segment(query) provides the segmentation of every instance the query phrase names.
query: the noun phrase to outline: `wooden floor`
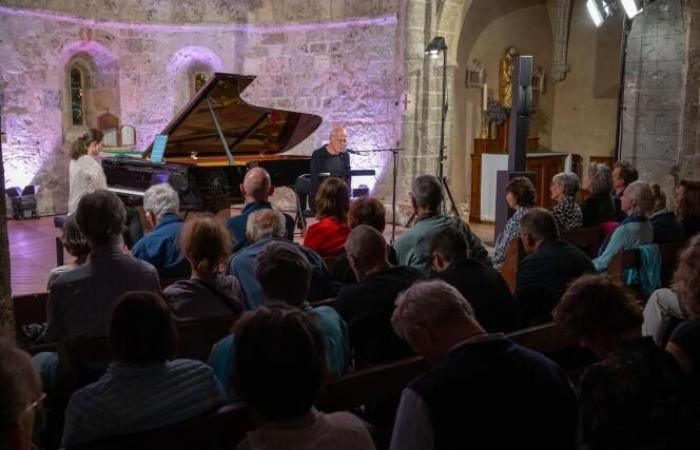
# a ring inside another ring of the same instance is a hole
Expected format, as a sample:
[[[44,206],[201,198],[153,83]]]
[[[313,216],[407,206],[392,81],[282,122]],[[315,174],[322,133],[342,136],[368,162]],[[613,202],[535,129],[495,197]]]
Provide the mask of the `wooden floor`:
[[[45,291],[49,271],[56,266],[55,237],[60,236],[60,230],[55,228],[53,224],[53,216],[43,217],[37,220],[8,220],[8,229],[11,264],[11,278],[12,296]],[[471,229],[485,242],[491,242],[493,238],[493,226],[488,224],[474,224]],[[384,234],[389,241],[391,234],[391,226],[387,226]],[[397,237],[404,231],[404,227],[396,226],[396,233]],[[65,252],[65,263],[71,262],[72,257]],[[309,224],[315,221],[310,219]],[[301,240],[300,236],[295,240]]]

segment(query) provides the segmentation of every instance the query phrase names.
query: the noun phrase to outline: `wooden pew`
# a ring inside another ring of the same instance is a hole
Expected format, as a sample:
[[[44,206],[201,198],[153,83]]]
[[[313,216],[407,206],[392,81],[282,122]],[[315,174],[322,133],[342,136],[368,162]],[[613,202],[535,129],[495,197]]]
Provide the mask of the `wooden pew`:
[[[604,239],[602,227],[599,225],[577,229],[561,235],[561,239],[568,242],[584,251],[591,258],[595,258]]]
[[[517,272],[519,263],[525,254],[520,238],[515,238],[509,241],[506,252],[506,255],[503,266],[501,268],[501,274],[505,280],[512,294],[515,294]]]
[[[624,274],[627,269],[639,268],[641,264],[641,256],[638,249],[631,249],[615,254],[608,265],[607,274],[614,280],[622,285],[625,285]],[[682,242],[677,242],[661,244],[659,246],[661,258],[661,271],[660,275],[661,281],[661,287],[669,287],[671,283],[673,275],[678,263],[678,256],[687,243],[687,241]]]

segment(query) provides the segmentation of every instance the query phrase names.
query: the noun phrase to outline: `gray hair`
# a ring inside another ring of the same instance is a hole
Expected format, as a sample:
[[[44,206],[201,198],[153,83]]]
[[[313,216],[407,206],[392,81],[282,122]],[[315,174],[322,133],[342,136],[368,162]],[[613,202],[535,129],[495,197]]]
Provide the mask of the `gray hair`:
[[[443,281],[438,280],[419,281],[398,296],[395,303],[396,307],[391,318],[391,322],[396,334],[405,339],[409,330],[416,326],[421,326],[436,330],[442,329],[464,318],[476,322],[473,309],[469,302],[463,297],[457,289]]]
[[[38,373],[30,357],[26,353],[7,341],[0,339],[0,406],[0,429],[4,429],[19,422],[23,413],[29,405],[41,391],[41,384]]]
[[[642,181],[634,181],[626,187],[625,191],[630,190],[631,195],[634,200],[639,212],[645,215],[651,211],[654,205],[654,197],[653,192],[649,184]]]
[[[412,195],[415,201],[416,205],[429,211],[436,212],[443,200],[442,186],[437,177],[430,175],[423,175],[415,179],[412,185]]]
[[[588,171],[588,175],[591,182],[591,191],[593,194],[604,193],[610,193],[613,187],[612,182],[611,170],[608,166],[602,163],[591,162],[589,166]]]
[[[167,213],[177,213],[179,210],[179,198],[177,192],[167,183],[161,183],[152,186],[145,191],[143,201],[143,207],[145,211],[150,211],[159,219]]]
[[[580,188],[580,182],[579,178],[576,173],[570,172],[562,172],[553,176],[552,181],[553,183],[557,183],[562,189],[565,196],[569,197],[573,197],[579,192]]]
[[[346,241],[345,247],[347,254],[352,256],[363,262],[372,262],[380,260],[385,260],[387,257],[387,243],[382,233],[370,226],[365,224],[361,224],[352,229]]]
[[[286,227],[285,218],[283,214],[273,209],[268,208],[255,211],[248,216],[246,227],[246,237],[252,244],[264,239],[276,237],[284,237],[286,233]]]

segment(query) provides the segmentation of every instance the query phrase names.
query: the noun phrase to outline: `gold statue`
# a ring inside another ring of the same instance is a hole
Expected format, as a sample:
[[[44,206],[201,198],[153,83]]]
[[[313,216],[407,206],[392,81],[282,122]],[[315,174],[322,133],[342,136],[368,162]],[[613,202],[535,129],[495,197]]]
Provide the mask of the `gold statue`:
[[[499,90],[501,102],[506,109],[510,109],[512,106],[512,79],[514,66],[513,59],[516,53],[516,48],[512,46],[507,49],[504,57],[501,61],[500,68],[500,81]]]

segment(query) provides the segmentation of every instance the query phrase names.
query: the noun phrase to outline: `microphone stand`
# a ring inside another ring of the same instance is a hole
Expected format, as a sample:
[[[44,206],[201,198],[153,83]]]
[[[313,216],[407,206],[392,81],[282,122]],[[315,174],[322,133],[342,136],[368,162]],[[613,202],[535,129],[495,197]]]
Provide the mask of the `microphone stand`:
[[[402,148],[389,148],[385,149],[361,150],[346,150],[351,154],[363,155],[364,154],[381,153],[392,152],[392,170],[393,174],[392,183],[392,225],[390,245],[393,245],[395,240],[396,216],[396,201],[397,179],[397,169],[396,158],[398,153],[404,149]]]

